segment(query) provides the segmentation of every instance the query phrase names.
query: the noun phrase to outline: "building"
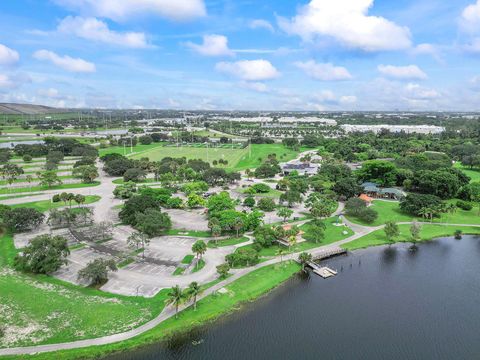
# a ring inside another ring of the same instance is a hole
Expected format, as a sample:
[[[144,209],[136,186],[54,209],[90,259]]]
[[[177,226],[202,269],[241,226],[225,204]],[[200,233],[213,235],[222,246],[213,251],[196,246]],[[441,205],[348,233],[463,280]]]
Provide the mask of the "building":
[[[366,182],[362,184],[364,191],[365,195],[372,198],[383,199],[398,200],[402,200],[407,194],[403,190],[396,188],[382,188],[373,183]]]
[[[393,133],[398,133],[403,132],[407,134],[417,133],[418,134],[439,134],[445,131],[444,127],[429,125],[352,125],[347,124],[339,126],[347,133],[356,132],[372,132],[376,134],[380,133],[383,130],[387,130]]]
[[[321,164],[310,162],[304,162],[297,160],[293,160],[286,163],[281,163],[280,166],[282,170],[283,175],[288,175],[295,171],[300,175],[305,175],[309,176],[317,174]]]

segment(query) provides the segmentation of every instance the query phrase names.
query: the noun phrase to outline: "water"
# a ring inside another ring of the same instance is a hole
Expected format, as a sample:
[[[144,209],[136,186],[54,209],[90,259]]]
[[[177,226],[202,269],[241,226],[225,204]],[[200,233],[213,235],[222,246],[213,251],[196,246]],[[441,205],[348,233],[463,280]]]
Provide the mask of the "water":
[[[370,360],[391,359],[480,359],[480,238],[466,236],[461,240],[443,239],[420,245],[418,252],[410,252],[407,245],[399,245],[391,248],[374,248],[355,252],[348,256],[327,261],[328,265],[340,271],[337,277],[325,280],[315,275],[295,277],[265,297],[239,311],[216,322],[169,341],[131,352],[112,356],[110,360],[197,359],[366,359]],[[200,341],[196,347],[191,341]]]

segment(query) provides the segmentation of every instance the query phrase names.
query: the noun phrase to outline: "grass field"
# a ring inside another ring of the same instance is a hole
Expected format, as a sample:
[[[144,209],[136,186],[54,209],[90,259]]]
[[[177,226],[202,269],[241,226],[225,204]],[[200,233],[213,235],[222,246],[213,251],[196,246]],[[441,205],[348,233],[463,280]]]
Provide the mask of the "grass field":
[[[153,143],[149,145],[138,144],[131,149],[130,146],[122,147],[124,146],[114,146],[102,149],[99,149],[99,155],[100,157],[107,154],[116,153],[129,156],[132,155],[138,155],[144,152],[147,152],[158,147],[162,147],[164,143]]]
[[[163,291],[151,299],[133,297],[117,296],[89,288],[84,288],[69,284],[47,276],[31,276],[18,273],[10,269],[17,251],[14,247],[12,236],[6,234],[0,238],[0,312],[2,318],[2,325],[6,326],[6,330],[9,335],[0,339],[0,347],[62,342],[90,338],[125,331],[147,321],[157,315],[163,309],[167,291]]]
[[[459,169],[463,171],[465,174],[471,178],[471,182],[476,182],[480,181],[480,170],[478,169],[471,169],[468,167],[463,166],[460,162],[456,162],[454,166]]]
[[[27,192],[34,192],[50,190],[61,190],[79,188],[92,187],[100,185],[100,182],[97,181],[89,184],[82,183],[64,184],[50,187],[44,186],[21,187],[17,188],[4,188],[0,189],[0,194],[11,194]]]
[[[414,220],[421,221],[427,221],[424,219],[415,217],[404,213],[400,210],[398,202],[383,201],[375,200],[372,205],[371,208],[378,212],[378,218],[372,223],[367,223],[354,217],[348,216],[346,217],[352,222],[368,226],[377,226],[385,224],[387,221],[402,222],[410,222]],[[471,224],[475,225],[480,223],[480,215],[477,208],[467,211],[458,208],[455,214],[441,214],[439,218],[434,218],[433,223]]]
[[[283,262],[285,263],[268,266],[254,271],[244,276],[225,287],[227,292],[208,296],[198,302],[196,311],[191,307],[179,313],[178,319],[170,318],[153,329],[135,338],[122,342],[108,345],[50,353],[36,355],[28,358],[36,360],[49,360],[53,358],[68,360],[82,358],[99,358],[113,352],[131,349],[146,344],[166,340],[176,333],[183,332],[215,320],[222,315],[236,310],[243,304],[253,300],[263,295],[287,280],[300,270],[301,266],[294,262]]]
[[[250,152],[247,147],[247,152],[240,160],[236,165],[235,170],[244,170],[248,168],[252,169],[257,167],[261,165],[263,161],[267,158],[269,154],[276,154],[277,158],[280,162],[285,162],[296,158],[299,153],[309,149],[300,149],[300,151],[297,151],[287,148],[282,144],[251,144],[251,157]]]
[[[450,226],[430,224],[422,225],[421,236],[421,241],[425,241],[441,237],[452,236],[456,230],[460,230],[465,234],[480,234],[480,227],[458,226]],[[374,246],[386,245],[388,242],[383,229],[373,232],[363,237],[343,245],[342,247],[348,250],[352,250]],[[410,232],[410,225],[400,225],[400,235],[396,240],[396,242],[410,242],[411,237]]]

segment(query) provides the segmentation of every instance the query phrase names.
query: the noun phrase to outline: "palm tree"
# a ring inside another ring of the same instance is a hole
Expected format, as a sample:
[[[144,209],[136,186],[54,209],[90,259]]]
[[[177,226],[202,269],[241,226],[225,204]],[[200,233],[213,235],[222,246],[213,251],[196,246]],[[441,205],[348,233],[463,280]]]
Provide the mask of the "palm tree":
[[[196,254],[197,258],[197,260],[200,260],[205,252],[207,251],[207,247],[206,243],[202,240],[197,240],[192,246],[192,251]],[[197,267],[199,262],[200,261],[197,261],[196,266]]]
[[[418,212],[420,216],[423,216],[421,217],[425,219],[427,218],[429,213],[427,212],[429,211],[428,208],[424,208],[426,207],[422,208]]]
[[[178,285],[174,286],[176,287],[171,288],[171,290],[168,294],[168,298],[166,299],[166,303],[170,305],[171,304],[175,306],[176,313],[175,314],[175,318],[178,318],[178,310],[179,306],[183,301],[185,296],[184,294]]]
[[[242,218],[240,217],[236,217],[238,218],[235,218],[233,226],[234,230],[236,230],[237,239],[239,236],[239,230],[244,226],[244,222]]]
[[[312,261],[313,256],[310,253],[304,252],[300,254],[298,259],[302,266],[302,270],[305,271],[306,271],[306,266],[308,262]]]
[[[195,311],[196,311],[197,305],[197,296],[202,292],[201,289],[201,288],[197,282],[193,282],[191,283],[190,283],[188,288],[187,289],[186,294],[188,298],[189,299],[193,298],[194,310]]]
[[[283,248],[279,248],[276,253],[277,256],[280,256],[281,262],[282,264],[283,262],[283,257],[285,254],[286,253],[284,249]]]
[[[289,247],[289,251],[291,251],[291,247],[295,245],[296,245],[297,241],[297,237],[295,235],[291,235],[290,237],[289,235],[288,241]]]

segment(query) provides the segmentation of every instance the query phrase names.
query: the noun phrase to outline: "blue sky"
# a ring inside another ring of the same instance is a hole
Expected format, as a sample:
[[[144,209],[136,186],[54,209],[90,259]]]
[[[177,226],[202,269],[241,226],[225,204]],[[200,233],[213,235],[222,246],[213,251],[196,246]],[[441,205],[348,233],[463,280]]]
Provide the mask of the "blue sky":
[[[27,102],[66,107],[256,110],[480,110],[480,0],[312,0],[308,1],[244,0],[17,0],[0,2],[0,102]]]

